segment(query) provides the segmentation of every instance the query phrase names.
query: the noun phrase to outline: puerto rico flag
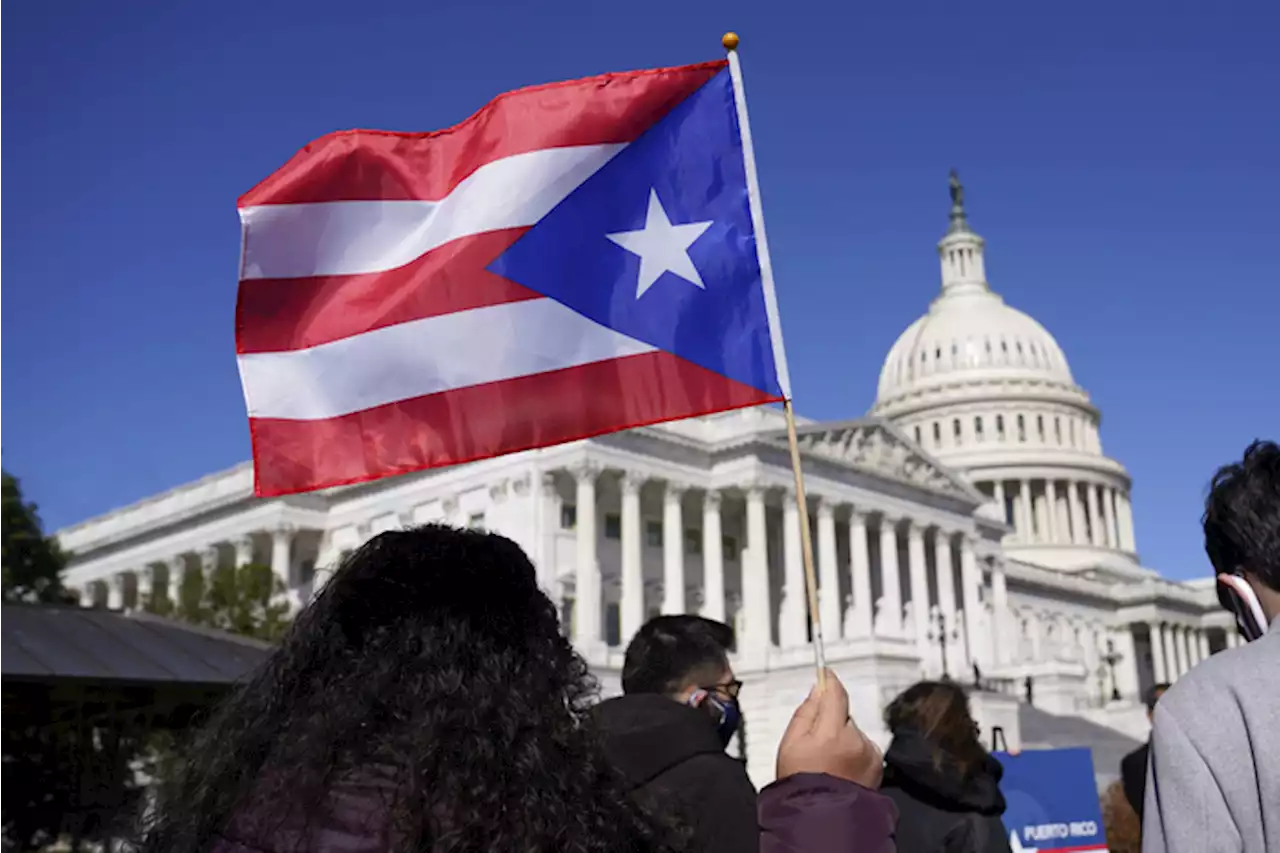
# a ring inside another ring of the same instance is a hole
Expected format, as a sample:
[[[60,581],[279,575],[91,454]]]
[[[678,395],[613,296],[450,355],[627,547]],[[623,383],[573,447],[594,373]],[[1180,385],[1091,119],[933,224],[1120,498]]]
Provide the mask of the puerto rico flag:
[[[756,192],[743,103],[727,62],[617,74],[524,89],[503,95],[454,128],[428,133],[341,131],[314,141],[238,201],[243,237],[236,324],[238,362],[250,421],[257,495],[270,496],[351,483],[560,443],[647,424],[773,402],[789,397],[787,372]]]

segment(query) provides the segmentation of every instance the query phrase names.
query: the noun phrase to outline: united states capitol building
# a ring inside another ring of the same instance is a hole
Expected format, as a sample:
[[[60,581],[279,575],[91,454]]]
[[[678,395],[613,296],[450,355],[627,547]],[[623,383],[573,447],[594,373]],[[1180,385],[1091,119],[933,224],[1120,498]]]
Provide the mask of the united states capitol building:
[[[882,708],[894,694],[923,676],[982,682],[972,699],[985,730],[1000,725],[1011,748],[1020,746],[1019,703],[1145,738],[1145,717],[1138,697],[1153,683],[1174,680],[1201,659],[1237,641],[1233,622],[1218,608],[1211,584],[1170,582],[1142,563],[1131,505],[1132,481],[1122,463],[1105,455],[1099,412],[1073,377],[1064,352],[1043,325],[1004,302],[985,279],[985,241],[968,226],[960,185],[954,182],[950,226],[938,246],[942,289],[888,351],[869,415],[840,423],[802,421],[799,429],[820,590],[820,619],[830,664],[850,688],[856,720],[883,744]],[[517,540],[535,560],[545,591],[560,604],[566,628],[609,692],[616,691],[625,642],[646,618],[659,613],[695,612],[736,625],[749,766],[757,782],[768,781],[780,732],[814,680],[796,498],[781,410],[757,408],[666,424],[471,464],[298,496],[256,500],[247,463],[60,531],[61,546],[75,554],[65,580],[88,606],[135,609],[150,595],[172,594],[187,573],[256,561],[271,565],[296,607],[309,601],[339,559],[379,532],[430,522],[489,528]]]

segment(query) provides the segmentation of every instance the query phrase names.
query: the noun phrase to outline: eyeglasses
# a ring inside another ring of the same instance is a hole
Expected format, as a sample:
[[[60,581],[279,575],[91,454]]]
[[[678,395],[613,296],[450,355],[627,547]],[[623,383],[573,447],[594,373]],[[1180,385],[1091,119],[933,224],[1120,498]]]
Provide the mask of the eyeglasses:
[[[699,688],[710,693],[719,693],[736,700],[739,696],[743,683],[739,680],[735,679],[730,681],[713,685]]]

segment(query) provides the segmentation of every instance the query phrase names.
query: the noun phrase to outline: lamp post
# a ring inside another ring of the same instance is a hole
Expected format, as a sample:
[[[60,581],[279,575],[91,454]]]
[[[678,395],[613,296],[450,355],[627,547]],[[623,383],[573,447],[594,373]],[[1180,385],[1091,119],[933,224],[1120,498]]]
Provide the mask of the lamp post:
[[[1122,698],[1118,689],[1118,685],[1115,666],[1121,660],[1123,656],[1115,650],[1115,646],[1113,640],[1107,639],[1107,653],[1103,656],[1103,660],[1108,666],[1110,672],[1112,685],[1111,698],[1112,701],[1118,701]]]
[[[941,658],[943,679],[949,678],[947,651],[948,630],[945,615],[941,609],[935,609],[933,620],[936,626],[928,632],[929,639],[939,645]],[[954,635],[954,629],[951,633]]]

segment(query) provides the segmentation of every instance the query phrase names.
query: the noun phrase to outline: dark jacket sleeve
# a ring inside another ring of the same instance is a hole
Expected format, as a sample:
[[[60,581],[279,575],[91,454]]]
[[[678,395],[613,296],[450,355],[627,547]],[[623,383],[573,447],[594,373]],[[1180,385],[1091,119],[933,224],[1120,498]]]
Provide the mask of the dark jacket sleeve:
[[[1145,788],[1149,750],[1149,745],[1145,744],[1123,757],[1121,763],[1122,786],[1126,799],[1137,815],[1140,821],[1142,820],[1145,795]]]
[[[894,832],[898,815],[896,807],[886,796],[852,782],[823,774],[797,774],[775,782],[760,793],[759,799],[760,853],[895,853]]]

